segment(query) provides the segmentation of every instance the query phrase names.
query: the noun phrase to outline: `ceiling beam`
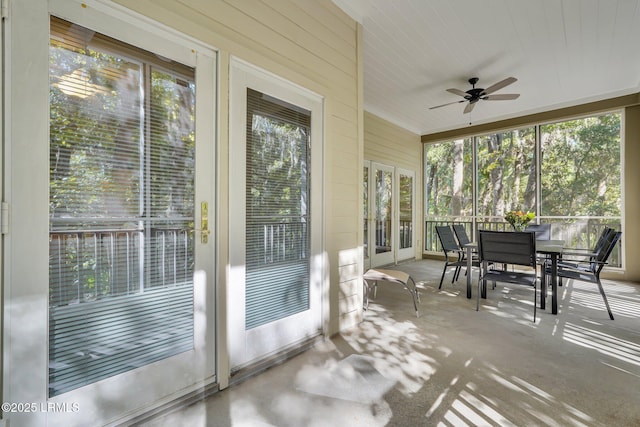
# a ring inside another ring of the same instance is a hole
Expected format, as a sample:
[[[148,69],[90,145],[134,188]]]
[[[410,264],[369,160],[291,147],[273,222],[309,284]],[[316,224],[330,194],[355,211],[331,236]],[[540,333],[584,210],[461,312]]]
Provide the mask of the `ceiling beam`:
[[[556,121],[573,117],[596,113],[640,104],[640,93],[632,94],[578,105],[504,120],[435,133],[421,135],[421,142],[425,143],[446,141],[503,130],[523,127],[548,122]]]

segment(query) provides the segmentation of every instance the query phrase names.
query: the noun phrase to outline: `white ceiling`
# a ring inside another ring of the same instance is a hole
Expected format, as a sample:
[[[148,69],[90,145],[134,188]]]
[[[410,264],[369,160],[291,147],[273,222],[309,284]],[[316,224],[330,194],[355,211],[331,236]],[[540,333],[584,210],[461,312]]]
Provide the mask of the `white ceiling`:
[[[499,120],[639,92],[640,88],[640,0],[332,0],[363,26],[364,86],[365,110],[421,135]],[[485,88],[511,75],[519,80],[495,93],[520,93],[519,99],[507,101],[480,101],[470,114],[463,114],[464,104],[456,104],[432,110],[428,107],[461,100],[458,96],[445,91],[449,88],[469,90],[469,77],[480,77],[477,87]]]

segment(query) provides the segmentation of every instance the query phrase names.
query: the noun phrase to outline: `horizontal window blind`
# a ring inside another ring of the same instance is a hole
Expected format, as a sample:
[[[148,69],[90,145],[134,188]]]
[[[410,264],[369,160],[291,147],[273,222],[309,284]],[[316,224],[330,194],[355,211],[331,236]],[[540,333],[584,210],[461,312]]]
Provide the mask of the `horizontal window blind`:
[[[309,306],[309,238],[309,203],[310,185],[309,174],[310,112],[249,88],[247,97],[246,234],[246,311],[245,328],[250,329],[307,310]]]
[[[50,366],[49,391],[52,396],[153,362],[189,350],[193,347],[193,294],[191,285],[183,285],[170,288],[153,290],[137,294],[81,304],[53,307],[50,311],[50,334],[54,337],[50,345]]]
[[[50,60],[50,161],[49,368],[50,396],[56,395],[193,348],[193,316],[195,129],[195,70],[55,17],[51,17]]]

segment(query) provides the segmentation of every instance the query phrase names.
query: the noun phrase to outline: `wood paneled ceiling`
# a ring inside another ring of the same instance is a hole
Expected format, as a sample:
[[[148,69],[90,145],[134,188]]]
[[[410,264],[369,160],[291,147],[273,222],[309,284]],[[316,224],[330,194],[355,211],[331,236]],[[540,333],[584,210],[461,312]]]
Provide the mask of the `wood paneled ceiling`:
[[[364,84],[364,102],[365,110],[420,135],[428,134],[536,113],[639,92],[640,88],[640,0],[332,0],[363,26]],[[519,80],[495,93],[520,93],[519,99],[507,101],[480,101],[470,114],[463,114],[465,103],[455,104],[432,110],[428,108],[463,99],[445,90],[455,88],[465,91],[471,88],[467,80],[473,76],[481,79],[476,86],[485,88],[511,75]]]

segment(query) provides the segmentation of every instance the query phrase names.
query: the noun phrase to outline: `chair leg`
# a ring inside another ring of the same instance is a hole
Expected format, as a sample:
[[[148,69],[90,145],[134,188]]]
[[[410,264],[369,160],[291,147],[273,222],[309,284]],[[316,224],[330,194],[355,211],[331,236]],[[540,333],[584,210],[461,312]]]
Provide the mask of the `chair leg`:
[[[412,296],[416,317],[419,317],[418,304],[420,301],[420,299],[418,291],[417,286],[413,278],[409,277],[409,279],[407,282],[406,288],[408,289]],[[409,286],[409,280],[413,283],[413,288]]]
[[[534,314],[533,319],[534,325],[536,322],[537,304],[537,281],[534,281],[534,301],[533,299],[534,305]]]
[[[448,265],[449,264],[445,262],[445,266],[444,266],[440,282],[438,290],[439,289],[441,289],[443,281]]]
[[[454,273],[454,275],[452,279],[452,284],[459,279],[459,275],[461,268],[460,266],[456,266]]]
[[[418,303],[420,303],[421,302],[420,297],[420,295],[417,288],[417,285],[413,278],[410,276],[409,278],[413,284],[413,290],[415,294]]]
[[[545,308],[546,304],[546,299],[548,292],[547,278],[546,269],[544,264],[541,265],[540,284],[540,304],[541,308]]]
[[[597,284],[600,292],[602,296],[609,315],[610,319],[614,321],[614,317],[611,310],[606,296],[603,288],[599,279],[598,277],[597,280]]]

